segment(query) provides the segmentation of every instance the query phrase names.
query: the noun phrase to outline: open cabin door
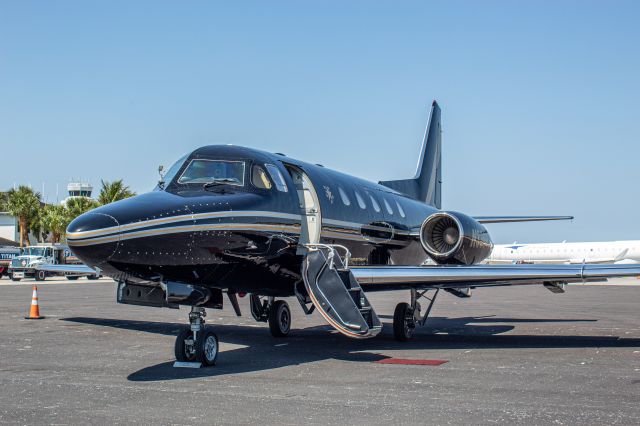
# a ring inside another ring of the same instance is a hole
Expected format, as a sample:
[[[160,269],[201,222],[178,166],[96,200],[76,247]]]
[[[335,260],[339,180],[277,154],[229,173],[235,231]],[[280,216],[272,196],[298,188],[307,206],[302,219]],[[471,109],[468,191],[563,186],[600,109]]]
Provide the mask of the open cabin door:
[[[301,232],[298,247],[298,254],[303,254],[307,252],[303,244],[316,244],[320,242],[321,224],[321,217],[320,206],[317,194],[313,185],[307,174],[299,168],[291,165],[286,164],[286,167],[291,176],[295,186],[302,218],[301,223]]]

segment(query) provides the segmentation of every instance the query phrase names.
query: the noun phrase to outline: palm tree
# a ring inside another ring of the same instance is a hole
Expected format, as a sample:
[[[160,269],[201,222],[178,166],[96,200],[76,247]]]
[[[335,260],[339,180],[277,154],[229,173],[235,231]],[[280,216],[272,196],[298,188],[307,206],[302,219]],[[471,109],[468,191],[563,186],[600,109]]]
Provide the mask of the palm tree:
[[[86,197],[74,197],[67,200],[65,208],[66,214],[67,224],[80,215],[99,206],[99,203],[96,201]]]
[[[6,208],[10,214],[18,218],[20,234],[20,246],[24,247],[25,243],[28,243],[28,234],[30,225],[37,217],[40,206],[41,195],[37,192],[26,186],[20,186],[16,189],[11,189],[7,194]]]
[[[137,195],[131,191],[129,187],[124,185],[122,179],[111,182],[101,180],[102,186],[98,199],[98,202],[102,205],[108,204],[117,201]]]
[[[7,207],[6,208],[7,196],[7,192],[0,192],[0,212],[2,212],[6,211]]]
[[[44,229],[52,234],[51,241],[53,243],[59,243],[67,228],[69,221],[69,217],[68,210],[63,205],[46,205],[42,212],[41,218],[41,222]]]

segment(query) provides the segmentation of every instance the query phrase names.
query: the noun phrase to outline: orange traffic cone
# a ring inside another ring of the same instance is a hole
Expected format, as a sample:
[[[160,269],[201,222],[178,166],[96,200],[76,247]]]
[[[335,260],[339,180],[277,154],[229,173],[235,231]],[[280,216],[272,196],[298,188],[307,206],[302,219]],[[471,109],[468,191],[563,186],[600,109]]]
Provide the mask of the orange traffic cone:
[[[25,319],[41,319],[45,318],[44,316],[40,316],[39,309],[37,291],[37,287],[35,284],[33,287],[32,301],[31,303],[29,316],[25,317]]]

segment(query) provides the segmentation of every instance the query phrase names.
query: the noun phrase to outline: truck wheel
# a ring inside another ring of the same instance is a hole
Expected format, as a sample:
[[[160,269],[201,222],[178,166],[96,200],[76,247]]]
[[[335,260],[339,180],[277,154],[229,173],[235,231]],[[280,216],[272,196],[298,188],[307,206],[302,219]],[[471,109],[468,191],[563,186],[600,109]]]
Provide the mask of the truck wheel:
[[[46,272],[42,270],[37,270],[35,276],[36,281],[44,281],[46,278]]]
[[[80,277],[76,276],[66,276],[66,279],[69,280],[76,280]]]
[[[88,275],[87,278],[89,280],[96,280],[99,278],[95,275]]]
[[[22,279],[18,278],[14,278],[12,274],[10,277],[12,281],[17,282],[18,282]]]

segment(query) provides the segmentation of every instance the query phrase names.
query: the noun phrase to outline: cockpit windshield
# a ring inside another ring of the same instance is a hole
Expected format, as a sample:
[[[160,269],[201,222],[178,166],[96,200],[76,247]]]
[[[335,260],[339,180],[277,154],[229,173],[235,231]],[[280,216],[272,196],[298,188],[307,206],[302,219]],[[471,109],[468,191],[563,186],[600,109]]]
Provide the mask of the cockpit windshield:
[[[176,176],[189,154],[185,154],[171,166],[165,175],[164,174],[163,181],[166,182],[171,182]]]
[[[183,184],[198,184],[217,183],[229,185],[244,186],[245,165],[245,161],[218,160],[199,159],[193,159],[186,168],[176,183]]]

